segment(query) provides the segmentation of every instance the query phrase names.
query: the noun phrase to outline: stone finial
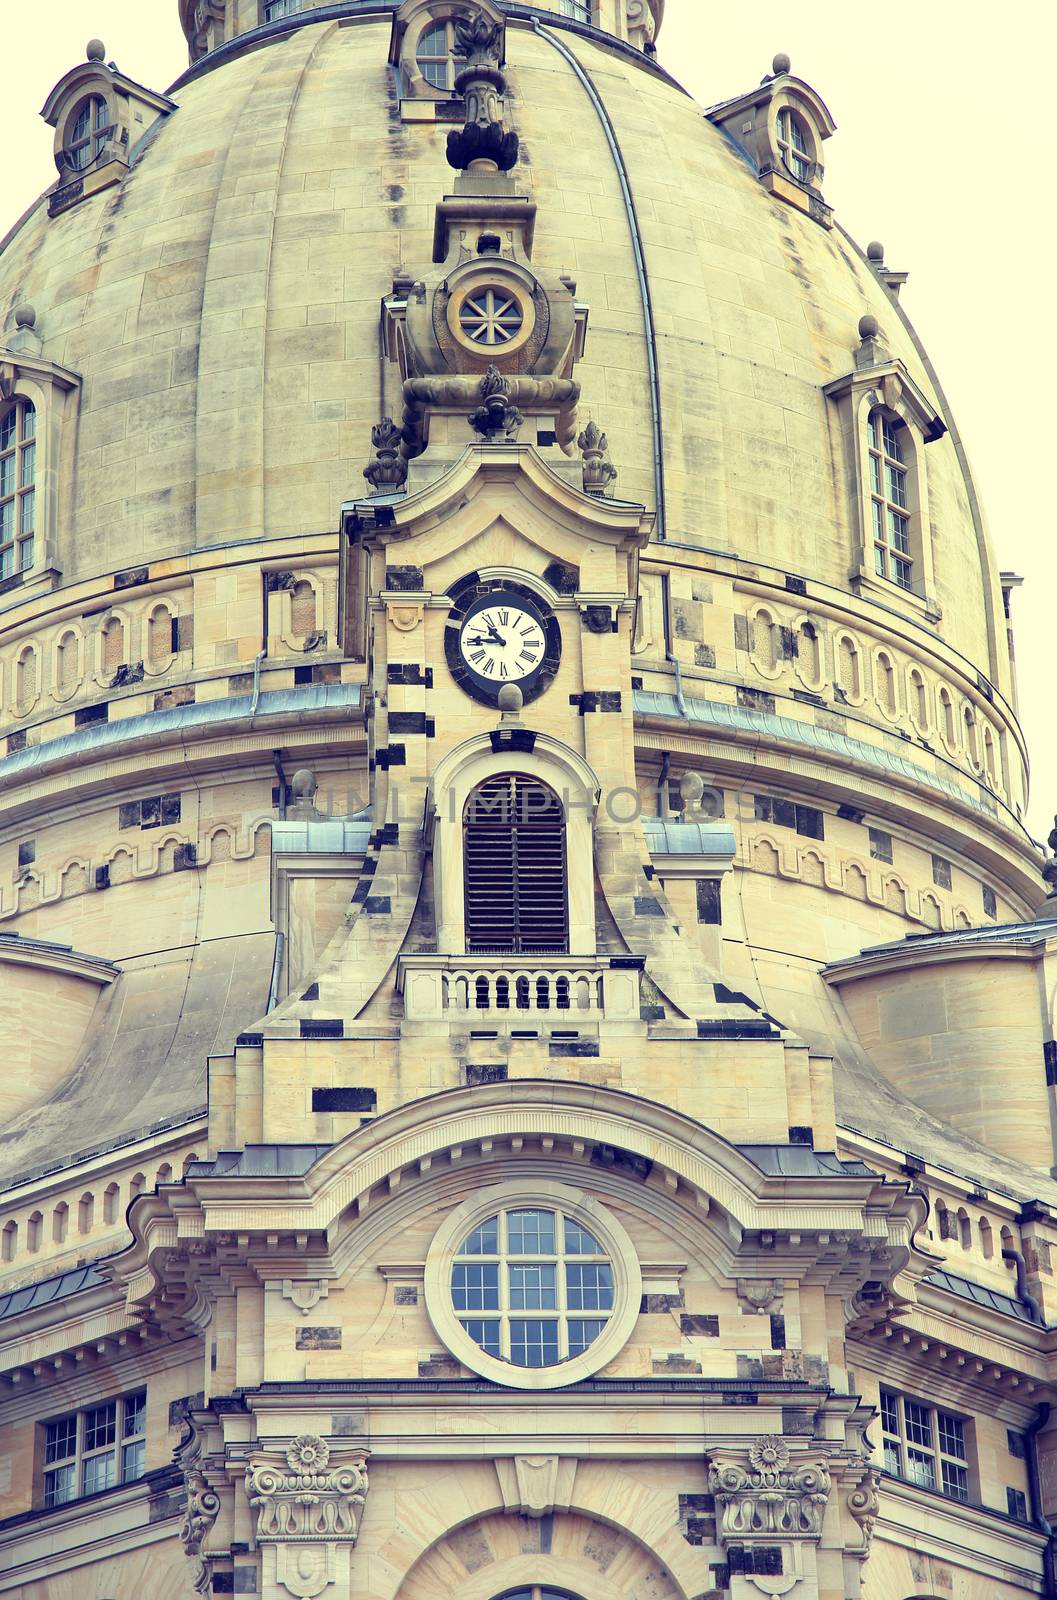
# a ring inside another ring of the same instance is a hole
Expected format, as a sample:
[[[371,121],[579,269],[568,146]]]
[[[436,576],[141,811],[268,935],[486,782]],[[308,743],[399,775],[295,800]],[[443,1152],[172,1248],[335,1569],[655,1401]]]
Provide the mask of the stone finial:
[[[375,453],[374,458],[363,471],[363,475],[371,485],[371,495],[380,495],[395,492],[404,486],[408,475],[407,461],[400,452],[402,440],[402,431],[392,418],[387,417],[372,427],[371,440]]]
[[[864,341],[876,338],[879,332],[879,324],[877,319],[874,315],[867,313],[860,318],[858,324],[859,337]]]
[[[43,342],[40,332],[36,326],[37,316],[35,308],[29,302],[24,302],[15,308],[13,315],[14,332],[6,339],[0,332],[0,344],[17,353],[38,355],[42,352]]]
[[[877,365],[886,358],[880,335],[880,326],[877,318],[871,313],[865,313],[858,321],[859,346],[855,353],[855,364],[858,369],[866,369]]]
[[[867,257],[871,263],[882,264],[885,258],[885,249],[882,242],[875,240],[868,243],[866,252]]]
[[[310,820],[319,817],[315,802],[318,784],[314,774],[310,769],[297,769],[290,782],[291,800],[287,815],[292,818]]]
[[[503,40],[502,26],[476,7],[467,14],[453,18],[454,41],[453,55],[467,63],[456,72],[454,87],[465,103],[465,122],[462,130],[452,130],[447,137],[446,156],[451,167],[462,170],[479,161],[491,163],[501,172],[509,171],[518,161],[518,135],[503,126],[500,102],[506,87],[506,79],[501,67]]]
[[[86,46],[86,57],[88,61],[95,63],[101,63],[105,61],[106,51],[104,42],[96,37],[89,40]]]
[[[496,702],[501,715],[501,721],[505,724],[517,724],[520,720],[520,715],[524,702],[524,696],[519,686],[508,682],[499,689]]]
[[[691,814],[699,812],[704,790],[704,782],[699,773],[688,771],[681,776],[678,783],[679,807],[684,819],[689,819]]]
[[[618,475],[617,470],[607,458],[608,442],[606,435],[592,419],[578,436],[577,443],[583,455],[583,482],[584,492],[596,496],[601,496],[612,492],[612,484]]]
[[[524,420],[523,414],[511,400],[509,379],[503,375],[495,365],[489,365],[478,386],[481,405],[470,414],[470,426],[487,440],[494,440],[502,436],[507,439],[513,439]]]
[[[25,328],[30,329],[34,328],[36,320],[36,310],[30,303],[23,303],[14,310],[14,321],[17,328]]]
[[[778,52],[774,57],[772,63],[772,72],[774,76],[780,76],[789,73],[791,69],[791,60],[789,54],[782,52]]]
[[[1057,900],[1057,816],[1055,816],[1053,828],[1049,834],[1047,842],[1052,853],[1042,866],[1041,873],[1048,890],[1047,899]]]

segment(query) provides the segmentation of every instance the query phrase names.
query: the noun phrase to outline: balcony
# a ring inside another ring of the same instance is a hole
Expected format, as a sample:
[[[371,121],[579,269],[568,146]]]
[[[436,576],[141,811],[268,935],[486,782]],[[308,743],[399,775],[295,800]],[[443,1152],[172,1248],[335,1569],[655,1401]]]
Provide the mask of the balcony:
[[[517,1026],[525,1022],[562,1027],[574,1023],[640,1020],[640,975],[645,959],[639,956],[585,957],[562,955],[444,955],[430,953],[401,955],[398,962],[397,988],[402,997],[407,1021],[474,1021]]]

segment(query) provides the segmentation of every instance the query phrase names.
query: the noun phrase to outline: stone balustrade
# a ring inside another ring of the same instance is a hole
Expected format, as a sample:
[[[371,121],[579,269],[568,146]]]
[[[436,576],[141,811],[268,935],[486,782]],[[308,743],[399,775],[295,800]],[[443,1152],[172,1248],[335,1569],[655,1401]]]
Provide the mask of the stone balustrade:
[[[439,955],[430,953],[403,955],[399,960],[398,989],[403,995],[406,1019],[413,1021],[439,1021],[473,1017],[495,1023],[529,1020],[560,1026],[568,1021],[639,1020],[640,956],[594,958],[560,955]]]

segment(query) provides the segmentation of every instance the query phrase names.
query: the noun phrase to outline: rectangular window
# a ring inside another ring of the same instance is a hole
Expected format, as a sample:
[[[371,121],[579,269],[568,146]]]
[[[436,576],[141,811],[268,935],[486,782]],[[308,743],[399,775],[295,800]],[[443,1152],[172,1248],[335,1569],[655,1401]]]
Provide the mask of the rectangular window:
[[[944,858],[932,855],[932,870],[933,880],[936,885],[947,890],[952,889],[952,874],[951,863]]]
[[[756,820],[770,822],[778,826],[793,828],[798,834],[817,839],[824,839],[824,815],[819,809],[788,801],[757,795],[754,799],[754,813]]]
[[[988,917],[993,919],[997,917],[997,901],[995,891],[989,885],[982,885],[982,898],[984,914]]]
[[[697,922],[712,925],[720,925],[722,921],[721,896],[721,881],[717,878],[696,879]]]
[[[456,1264],[452,1270],[452,1296],[456,1311],[499,1310],[499,1264],[489,1265]]]
[[[534,1263],[522,1265],[510,1264],[508,1268],[509,1280],[509,1303],[512,1311],[557,1309],[557,1291],[556,1268],[554,1264]]]
[[[893,863],[893,845],[892,836],[885,831],[873,828],[868,828],[870,854],[872,858],[889,863]]]
[[[44,1451],[43,1502],[45,1508],[59,1506],[84,1495],[93,1494],[121,1482],[132,1482],[145,1474],[146,1392],[141,1391],[44,1423]]]
[[[1021,1490],[1007,1486],[1006,1490],[1007,1502],[1007,1508],[1009,1516],[1021,1522],[1028,1522],[1026,1496]]]
[[[513,1255],[555,1254],[554,1213],[541,1211],[512,1211],[507,1214],[508,1252]]]
[[[613,1281],[612,1270],[609,1265],[581,1264],[570,1263],[566,1265],[567,1285],[567,1304],[570,1311],[592,1311],[613,1309]]]
[[[957,1415],[882,1388],[880,1392],[880,1403],[885,1471],[924,1488],[938,1490],[950,1498],[965,1502],[969,1501],[969,1471],[965,1419]]]

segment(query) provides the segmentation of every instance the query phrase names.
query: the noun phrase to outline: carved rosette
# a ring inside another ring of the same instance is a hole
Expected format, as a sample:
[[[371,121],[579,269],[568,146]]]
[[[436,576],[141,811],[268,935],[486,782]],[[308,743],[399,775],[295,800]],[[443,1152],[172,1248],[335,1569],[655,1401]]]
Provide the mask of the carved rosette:
[[[709,1471],[709,1486],[720,1514],[720,1535],[725,1539],[817,1539],[821,1532],[822,1519],[832,1483],[827,1463],[818,1460],[793,1463],[784,1439],[768,1435],[748,1447],[749,1465],[712,1456]]]
[[[276,1583],[301,1600],[316,1596],[338,1579],[341,1567],[339,1552],[346,1558],[357,1537],[368,1488],[366,1458],[362,1451],[344,1460],[334,1461],[329,1443],[319,1436],[307,1434],[294,1438],[283,1455],[253,1456],[247,1472],[250,1505],[257,1509],[257,1542],[269,1556]]]

